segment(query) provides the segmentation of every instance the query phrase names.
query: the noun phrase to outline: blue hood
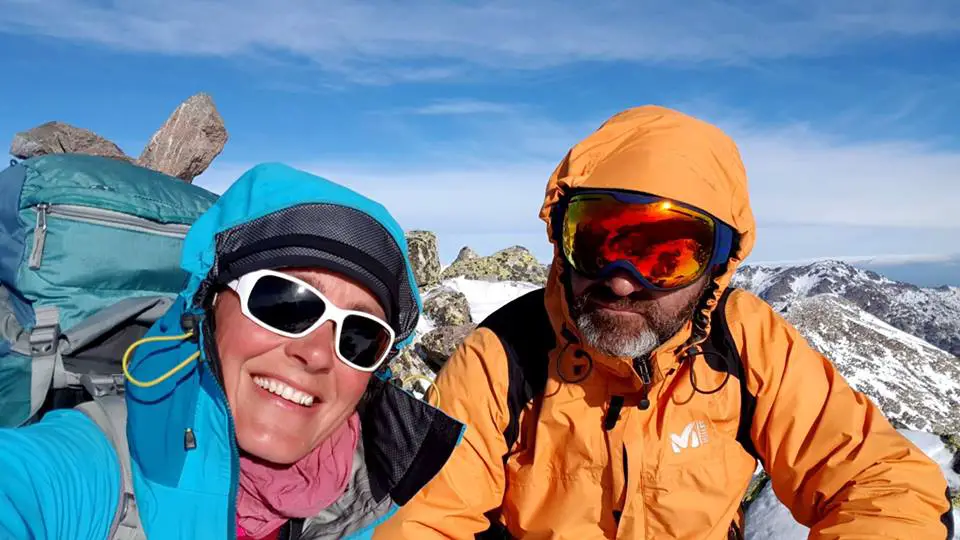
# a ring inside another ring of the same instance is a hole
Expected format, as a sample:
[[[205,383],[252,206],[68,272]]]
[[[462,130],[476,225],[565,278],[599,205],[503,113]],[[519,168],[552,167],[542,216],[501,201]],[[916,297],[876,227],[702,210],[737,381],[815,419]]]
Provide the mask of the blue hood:
[[[152,327],[146,336],[168,339],[140,345],[130,363],[129,372],[138,381],[153,381],[199,352],[199,360],[188,364],[177,374],[149,388],[127,384],[128,432],[140,518],[149,537],[222,537],[225,531],[233,532],[239,460],[231,414],[217,376],[211,336],[207,336],[202,298],[210,287],[212,275],[224,272],[218,247],[231,232],[272,214],[307,205],[334,205],[369,216],[389,232],[403,256],[402,288],[408,296],[405,323],[414,325],[422,305],[409,262],[404,232],[382,205],[327,180],[280,164],[264,164],[253,168],[236,181],[192,227],[186,239],[181,264],[190,277],[173,307]],[[360,411],[366,461],[370,470],[372,489],[381,497],[390,496],[401,504],[427,482],[447,460],[462,433],[463,425],[387,382],[384,376],[371,378],[372,392]],[[413,338],[413,327],[398,333],[397,350]],[[433,463],[427,467],[415,462],[426,459]],[[196,330],[190,338],[184,336],[190,328]]]
[[[349,211],[360,213],[383,229],[394,244],[390,248],[398,250],[402,258],[401,271],[406,275],[387,275],[381,279],[390,283],[405,279],[397,294],[402,295],[401,308],[411,312],[394,328],[398,339],[394,349],[399,350],[410,343],[422,306],[414,274],[409,262],[408,248],[402,228],[382,205],[347,188],[320,177],[280,164],[270,163],[257,166],[247,172],[205,213],[193,225],[185,241],[181,266],[191,277],[181,296],[194,304],[206,281],[218,270],[215,263],[226,254],[217,252],[219,235],[243,227],[269,215],[308,205],[324,205],[316,219],[303,224],[304,228],[316,229],[316,235],[345,235],[340,243],[358,244],[368,240],[361,235],[348,235],[357,225],[346,226],[333,220],[323,220],[324,215],[338,210],[329,209],[328,205],[335,205]],[[364,248],[386,250],[385,246],[368,245]],[[350,215],[338,216],[341,221],[350,220]]]

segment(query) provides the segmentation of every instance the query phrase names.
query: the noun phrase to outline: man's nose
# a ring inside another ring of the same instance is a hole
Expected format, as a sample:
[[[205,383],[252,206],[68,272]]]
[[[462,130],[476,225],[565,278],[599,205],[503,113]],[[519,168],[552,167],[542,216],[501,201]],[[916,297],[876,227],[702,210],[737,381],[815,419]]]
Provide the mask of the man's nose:
[[[335,342],[336,328],[332,321],[328,321],[308,335],[297,339],[290,339],[285,348],[287,355],[303,363],[307,371],[317,373],[330,371],[337,360],[336,355],[336,346]]]
[[[605,279],[605,284],[612,292],[618,296],[626,297],[638,292],[646,290],[641,283],[633,276],[624,270],[617,270]]]

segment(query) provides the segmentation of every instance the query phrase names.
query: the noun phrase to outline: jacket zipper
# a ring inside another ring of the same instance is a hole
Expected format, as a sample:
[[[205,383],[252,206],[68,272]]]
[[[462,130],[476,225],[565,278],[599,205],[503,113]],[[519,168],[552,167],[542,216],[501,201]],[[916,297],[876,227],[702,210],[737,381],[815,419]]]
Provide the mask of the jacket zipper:
[[[207,336],[208,324],[205,313],[196,326],[198,333],[198,345],[205,354],[200,358],[203,360],[201,369],[205,369],[207,374],[213,378],[219,397],[226,411],[228,436],[230,442],[231,464],[231,472],[230,489],[228,499],[227,526],[227,540],[235,540],[237,536],[236,522],[237,518],[236,500],[239,481],[239,451],[236,439],[235,426],[232,413],[221,379],[212,369],[212,365],[219,362],[216,349],[210,342],[212,336]]]
[[[641,400],[638,406],[641,410],[645,410],[650,406],[649,397],[649,388],[652,382],[649,363],[650,359],[649,355],[641,357],[637,357],[633,359],[633,366],[635,371],[643,383],[642,394]]]
[[[180,239],[184,239],[191,226],[183,224],[164,224],[110,210],[76,205],[38,203],[35,208],[37,216],[34,231],[34,240],[29,262],[29,268],[35,270],[41,267],[47,230],[47,222],[48,216],[132,231]]]

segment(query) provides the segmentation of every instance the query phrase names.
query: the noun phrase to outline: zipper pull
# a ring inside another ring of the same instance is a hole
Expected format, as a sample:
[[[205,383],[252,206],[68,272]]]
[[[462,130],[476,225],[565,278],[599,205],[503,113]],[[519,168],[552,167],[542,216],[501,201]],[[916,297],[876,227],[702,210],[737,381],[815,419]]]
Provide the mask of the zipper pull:
[[[642,357],[637,357],[633,359],[633,365],[634,369],[641,379],[644,385],[650,385],[652,381],[649,365],[649,356],[644,356]]]
[[[49,203],[41,203],[37,205],[37,216],[35,225],[33,246],[29,260],[29,268],[35,270],[40,268],[42,260],[47,228],[47,215],[49,207]]]
[[[645,410],[649,408],[650,404],[649,396],[648,392],[652,379],[650,372],[649,361],[649,355],[641,357],[637,357],[633,359],[633,366],[635,371],[639,376],[643,382],[642,397],[638,405],[641,410]]]

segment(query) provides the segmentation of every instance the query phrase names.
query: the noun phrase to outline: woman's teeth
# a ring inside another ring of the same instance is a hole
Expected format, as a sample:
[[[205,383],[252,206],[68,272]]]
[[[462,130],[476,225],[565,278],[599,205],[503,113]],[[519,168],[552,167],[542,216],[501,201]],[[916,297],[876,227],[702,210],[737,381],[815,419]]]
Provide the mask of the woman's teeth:
[[[262,388],[288,401],[307,407],[311,406],[315,398],[311,395],[305,393],[275,379],[257,376],[253,376],[253,381]]]

